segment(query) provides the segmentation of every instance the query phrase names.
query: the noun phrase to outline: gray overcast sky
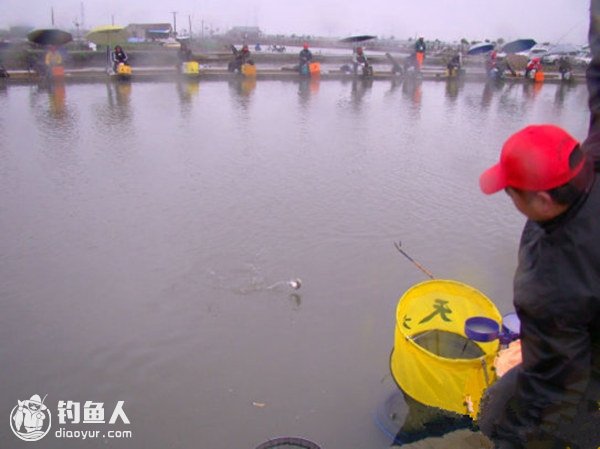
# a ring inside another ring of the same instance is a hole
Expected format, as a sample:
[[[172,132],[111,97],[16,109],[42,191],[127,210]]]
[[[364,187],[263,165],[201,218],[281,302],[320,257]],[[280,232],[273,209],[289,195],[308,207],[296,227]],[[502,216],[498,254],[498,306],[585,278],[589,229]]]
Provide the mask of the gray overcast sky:
[[[87,0],[0,0],[0,29],[25,23],[37,27],[50,27],[52,8],[54,12],[55,27],[70,28],[75,20],[81,21],[83,9],[84,26],[88,28],[111,23],[113,17],[116,25],[144,22],[173,22],[173,11],[177,12],[176,18],[178,31],[189,28],[190,18],[193,32],[200,31],[201,23],[223,31],[235,25],[259,26],[263,32],[270,34],[287,34],[333,36],[343,36],[355,34],[373,34],[384,37],[406,38],[421,35],[428,39],[455,40],[465,37],[469,40],[533,38],[539,42],[547,41],[580,44],[586,43],[589,20],[589,0],[371,0],[367,1],[319,0],[289,1],[283,0]]]

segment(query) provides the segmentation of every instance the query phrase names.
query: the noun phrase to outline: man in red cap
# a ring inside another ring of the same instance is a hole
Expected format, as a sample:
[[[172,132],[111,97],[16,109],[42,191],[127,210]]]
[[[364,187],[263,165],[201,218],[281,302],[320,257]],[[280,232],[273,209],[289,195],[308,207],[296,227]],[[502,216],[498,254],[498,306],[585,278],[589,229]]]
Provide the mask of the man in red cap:
[[[600,182],[597,178],[590,149],[586,144],[582,145],[563,129],[553,125],[538,125],[527,127],[510,136],[503,146],[499,162],[484,172],[479,179],[482,192],[489,194],[504,190],[517,208],[527,219],[520,241],[518,263],[513,285],[514,305],[521,322],[522,363],[508,372],[486,391],[478,421],[480,428],[494,443],[496,449],[519,449],[524,448],[551,449],[566,448],[597,449],[600,444]],[[592,21],[590,35],[595,33],[600,21]],[[600,97],[591,98],[592,112]],[[598,4],[597,10],[600,14],[600,0],[592,0],[592,5]],[[593,55],[598,64],[600,52]]]
[[[241,73],[243,64],[255,64],[250,58],[251,53],[247,44],[243,44],[242,49],[238,51],[235,46],[231,45],[232,50],[234,55],[234,59],[228,62],[228,69],[230,72],[234,72]]]
[[[419,71],[422,69],[423,63],[425,57],[426,45],[423,37],[419,37],[415,43],[415,56],[417,64],[416,65],[417,70]]]
[[[311,62],[313,58],[312,52],[309,50],[309,46],[307,42],[304,42],[303,48],[299,53],[299,72],[302,74],[309,74],[309,69],[308,67]]]
[[[358,74],[358,66],[362,67],[362,76],[368,76],[372,75],[372,69],[371,65],[370,65],[362,47],[357,47],[354,52],[353,57],[353,68],[354,74]]]

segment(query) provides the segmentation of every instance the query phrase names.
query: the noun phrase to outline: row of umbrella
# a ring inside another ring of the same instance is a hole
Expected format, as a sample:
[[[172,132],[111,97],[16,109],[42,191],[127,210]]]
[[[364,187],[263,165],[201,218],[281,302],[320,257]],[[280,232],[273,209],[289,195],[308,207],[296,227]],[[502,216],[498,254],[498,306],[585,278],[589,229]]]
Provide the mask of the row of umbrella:
[[[98,45],[110,45],[115,42],[124,41],[128,38],[125,28],[121,26],[108,25],[94,28],[86,34],[86,39]],[[63,45],[73,40],[71,33],[58,29],[37,29],[28,34],[28,38],[31,42],[42,45],[54,45],[58,46]],[[501,46],[500,51],[506,53],[516,53],[526,51],[532,48],[537,43],[532,39],[519,39]],[[467,53],[469,55],[483,54],[494,50],[495,45],[491,43],[480,43],[470,47]],[[369,35],[357,35],[342,39],[341,42],[348,43],[356,43],[374,39],[377,36]]]
[[[536,41],[532,39],[519,39],[505,44],[501,47],[500,51],[508,54],[521,52],[530,50],[534,46],[536,45]],[[483,54],[491,51],[495,49],[495,44],[489,43],[480,43],[470,47],[467,54],[472,55]],[[349,43],[357,43],[375,39],[377,36],[369,35],[357,35],[355,36],[351,36],[340,40],[340,42]]]
[[[509,54],[522,52],[530,50],[534,46],[536,45],[536,41],[532,39],[519,39],[514,41],[507,43],[501,47],[500,51]],[[491,51],[495,49],[495,44],[489,43],[480,43],[470,47],[467,54],[472,55],[483,54]],[[375,39],[377,36],[369,35],[357,35],[355,36],[351,36],[340,40],[340,42],[349,43],[357,43]]]
[[[85,35],[86,39],[99,45],[105,45],[110,42],[121,40],[127,40],[128,36],[124,27],[120,26],[108,25],[94,28]],[[58,29],[38,29],[28,33],[28,38],[31,42],[42,45],[64,45],[73,40],[71,33]],[[350,43],[355,43],[375,39],[375,35],[355,35],[340,40],[341,42]]]
[[[87,40],[98,45],[110,45],[113,43],[127,40],[128,36],[125,28],[121,26],[108,25],[94,28],[84,36]],[[37,29],[28,34],[28,40],[39,45],[52,45],[59,46],[67,44],[73,40],[71,33],[58,29]],[[356,43],[374,39],[377,36],[369,35],[358,35],[349,37],[339,40],[345,43]]]
[[[507,43],[501,47],[500,51],[508,54],[521,52],[530,50],[534,46],[536,45],[536,41],[532,39],[519,39],[514,41]],[[472,55],[483,54],[491,51],[495,49],[495,44],[489,43],[480,43],[470,47],[467,54]],[[357,43],[375,39],[377,36],[369,35],[357,35],[355,36],[351,36],[340,40],[340,42],[349,43]]]
[[[536,45],[536,41],[532,39],[520,39],[507,43],[502,46],[499,51],[507,54],[523,52],[529,50]],[[470,47],[467,53],[468,55],[472,55],[483,54],[491,51],[495,49],[495,44],[489,43],[480,43]]]
[[[108,25],[94,28],[87,33],[85,37],[89,41],[99,45],[110,45],[116,42],[126,41],[128,37],[125,27],[120,26]],[[52,45],[59,46],[67,44],[73,40],[72,34],[66,31],[58,29],[35,29],[27,35],[29,41],[41,45]]]

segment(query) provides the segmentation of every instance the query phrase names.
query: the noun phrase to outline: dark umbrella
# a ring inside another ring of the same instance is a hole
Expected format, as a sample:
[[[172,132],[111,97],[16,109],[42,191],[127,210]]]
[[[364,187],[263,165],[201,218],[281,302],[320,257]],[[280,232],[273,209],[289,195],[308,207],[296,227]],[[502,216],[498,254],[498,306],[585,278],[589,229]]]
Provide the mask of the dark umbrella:
[[[57,29],[38,29],[33,31],[28,34],[28,40],[34,43],[41,45],[63,45],[73,40],[72,35],[65,31]]]
[[[517,53],[527,51],[531,49],[532,47],[536,45],[536,41],[532,39],[519,39],[508,43],[502,46],[501,52],[506,53]]]
[[[493,50],[495,46],[493,45],[495,44],[487,43],[480,43],[474,45],[470,47],[467,53],[469,55],[476,55],[486,53]]]
[[[377,38],[375,37],[377,36],[369,35],[358,35],[354,36],[351,36],[340,40],[340,42],[348,43],[352,43],[361,42],[373,39]]]

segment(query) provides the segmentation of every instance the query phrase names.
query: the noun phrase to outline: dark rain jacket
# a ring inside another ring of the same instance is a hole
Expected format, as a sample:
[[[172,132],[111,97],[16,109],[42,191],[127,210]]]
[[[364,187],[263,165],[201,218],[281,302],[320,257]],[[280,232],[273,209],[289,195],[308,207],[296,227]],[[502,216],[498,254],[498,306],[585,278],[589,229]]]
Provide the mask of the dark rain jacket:
[[[354,54],[353,59],[354,64],[363,64],[367,65],[368,64],[368,60],[364,52],[360,54],[356,53]]]
[[[299,54],[300,65],[301,64],[305,64],[311,61],[313,57],[311,52],[307,49],[302,49]]]
[[[419,52],[424,53],[426,50],[426,45],[423,39],[418,39],[415,44],[415,52]]]
[[[250,58],[250,51],[247,49],[241,49],[236,55],[236,60],[239,62],[240,66],[247,63]]]
[[[113,51],[111,55],[112,60],[114,64],[122,63],[126,63],[128,59],[128,57],[124,50],[121,49],[120,51]]]
[[[584,144],[584,147],[588,153],[592,155],[596,163],[597,169],[600,165],[600,0],[591,0],[589,41],[592,58],[587,70],[587,81],[589,96],[589,106],[591,114],[589,134]]]
[[[540,432],[552,435],[562,435],[565,440],[572,436],[560,430],[563,425],[580,420],[590,420],[581,413],[582,403],[597,408],[596,402],[600,400],[600,179],[597,174],[588,191],[566,213],[547,223],[526,222],[519,248],[519,261],[514,280],[514,305],[521,322],[521,338],[523,361],[519,369],[515,397],[498,421],[496,438],[521,444]],[[586,430],[585,441],[597,441],[600,446],[600,428]]]
[[[192,51],[187,47],[183,46],[181,46],[178,52],[178,61],[181,63],[192,61],[193,57]]]
[[[514,281],[514,305],[521,321],[521,337],[523,362],[518,371],[515,396],[496,422],[495,438],[521,445],[533,435],[543,434],[559,436],[567,441],[582,441],[583,447],[600,447],[600,428],[598,424],[598,402],[600,398],[600,176],[598,172],[600,157],[600,0],[591,0],[590,42],[593,58],[588,70],[588,86],[591,117],[589,134],[582,148],[596,164],[596,172],[588,191],[565,213],[548,223],[527,222],[522,235],[519,250],[519,262]]]

